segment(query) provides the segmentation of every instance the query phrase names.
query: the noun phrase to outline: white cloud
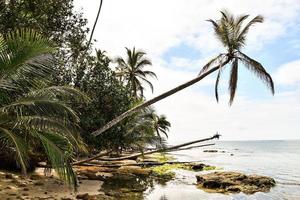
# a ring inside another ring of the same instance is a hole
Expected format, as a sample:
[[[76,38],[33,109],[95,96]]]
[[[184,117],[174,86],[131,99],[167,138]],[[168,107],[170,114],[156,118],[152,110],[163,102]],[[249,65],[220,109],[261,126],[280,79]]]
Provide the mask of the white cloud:
[[[205,79],[186,89],[155,104],[155,106],[160,113],[166,114],[168,118],[172,123],[169,140],[170,143],[179,143],[184,141],[188,141],[213,135],[218,131],[223,135],[222,139],[227,140],[272,139],[300,139],[300,125],[298,122],[300,119],[300,91],[279,92],[273,97],[266,99],[250,99],[239,95],[240,91],[236,97],[234,103],[230,108],[228,105],[228,95],[221,94],[219,105],[215,100],[213,88],[214,78],[210,76]],[[156,66],[155,71],[159,74],[164,74],[165,76],[159,77],[159,81],[154,81],[155,94],[147,94],[148,99],[164,92],[194,77],[195,73],[183,71],[177,71],[164,67],[165,62],[160,62],[160,66]],[[210,90],[208,95],[203,86],[209,86]]]
[[[299,22],[300,0],[247,0],[243,1],[229,0],[191,0],[187,1],[181,0],[104,0],[103,8],[95,34],[95,37],[98,41],[96,45],[105,50],[111,55],[125,55],[124,46],[142,48],[146,51],[153,62],[153,70],[158,76],[159,80],[154,82],[155,94],[146,94],[149,98],[163,92],[196,76],[195,70],[200,68],[203,62],[208,60],[210,56],[220,51],[221,46],[214,37],[210,24],[204,20],[210,18],[219,19],[219,10],[227,8],[236,14],[246,13],[253,15],[262,14],[266,19],[264,24],[259,24],[249,32],[248,46],[251,52],[261,50],[265,44],[275,40],[288,33],[288,29]],[[223,139],[263,139],[300,138],[300,134],[296,131],[300,129],[300,101],[299,90],[276,94],[275,98],[254,101],[242,96],[237,96],[234,104],[230,109],[227,104],[228,96],[221,96],[221,103],[217,104],[214,98],[212,85],[215,81],[211,76],[203,81],[156,104],[158,111],[167,115],[172,123],[170,138],[171,142],[185,141],[209,136],[218,131],[223,135]],[[163,60],[163,53],[181,44],[188,45],[201,51],[201,57],[193,61],[183,57],[172,57],[170,64]],[[291,84],[299,80],[299,66],[291,63],[280,68],[276,74],[276,83]],[[75,0],[77,8],[82,6],[88,19],[92,24],[98,8],[98,1],[88,0]],[[203,93],[200,86],[209,86],[212,90],[210,95]]]
[[[283,65],[279,67],[276,73],[274,74],[275,80],[277,83],[285,85],[292,85],[298,83],[300,83],[300,60],[296,60]]]
[[[123,47],[128,46],[128,47],[135,46],[143,48],[153,56],[160,56],[170,48],[182,43],[186,43],[200,49],[204,54],[213,52],[219,50],[220,47],[213,35],[210,24],[204,20],[209,18],[218,19],[219,15],[218,11],[224,8],[227,8],[236,14],[247,13],[254,15],[261,14],[265,16],[266,22],[262,25],[257,25],[254,31],[250,31],[249,36],[249,43],[252,48],[256,50],[265,43],[276,38],[285,33],[294,18],[299,16],[300,5],[299,0],[260,0],[237,1],[235,0],[206,0],[202,1],[196,0],[191,0],[187,1],[181,0],[129,0],[125,1],[121,0],[111,0],[103,2],[103,8],[95,34],[95,38],[99,40],[98,45],[112,54],[119,54],[124,51]],[[82,6],[89,21],[93,23],[98,8],[98,1],[88,0],[74,0],[78,8]]]

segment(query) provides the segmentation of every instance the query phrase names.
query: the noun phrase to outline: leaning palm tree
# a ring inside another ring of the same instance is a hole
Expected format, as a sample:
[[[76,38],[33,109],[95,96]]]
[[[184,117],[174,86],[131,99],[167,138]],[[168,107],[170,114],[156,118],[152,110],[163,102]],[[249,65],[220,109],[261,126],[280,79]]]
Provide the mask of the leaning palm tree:
[[[7,153],[15,155],[15,160],[25,176],[29,164],[30,156],[34,155],[38,150],[43,149],[41,153],[47,155],[46,159],[49,165],[53,167],[61,178],[72,184],[77,184],[76,176],[72,169],[70,162],[74,154],[75,150],[84,150],[84,145],[78,133],[78,127],[79,119],[75,112],[71,109],[69,103],[74,102],[86,101],[86,96],[73,88],[67,87],[49,86],[49,73],[52,71],[50,66],[55,63],[51,54],[54,50],[50,41],[44,38],[36,32],[31,30],[19,30],[0,37],[0,139],[1,153]]]
[[[127,53],[127,57],[126,61],[121,57],[116,58],[116,63],[117,61],[118,66],[116,69],[116,74],[119,78],[120,80],[124,82],[126,86],[130,89],[131,93],[131,97],[135,98],[136,99],[140,97],[143,97],[144,89],[143,83],[146,83],[151,89],[153,93],[153,86],[151,82],[146,78],[151,77],[155,77],[156,79],[156,74],[153,72],[148,70],[144,70],[144,66],[145,67],[149,65],[152,65],[151,61],[145,57],[145,52],[137,50],[136,51],[135,47],[131,50],[127,48],[126,49]]]
[[[225,11],[220,12],[222,16],[218,21],[211,20],[207,20],[212,23],[215,34],[226,50],[226,52],[219,55],[208,62],[202,69],[197,77],[164,93],[137,106],[127,111],[114,119],[92,134],[96,136],[113,126],[128,116],[165,98],[194,84],[198,82],[213,72],[218,71],[215,90],[216,92],[216,97],[218,100],[218,86],[221,72],[226,66],[230,66],[231,70],[229,84],[230,99],[229,103],[232,104],[237,86],[238,72],[239,63],[242,62],[242,64],[264,82],[271,90],[272,94],[274,94],[274,85],[271,77],[260,63],[245,54],[241,51],[246,43],[246,37],[249,30],[254,24],[263,22],[263,17],[259,15],[250,20],[249,22],[244,25],[245,20],[250,16],[248,15],[244,15],[236,17]]]

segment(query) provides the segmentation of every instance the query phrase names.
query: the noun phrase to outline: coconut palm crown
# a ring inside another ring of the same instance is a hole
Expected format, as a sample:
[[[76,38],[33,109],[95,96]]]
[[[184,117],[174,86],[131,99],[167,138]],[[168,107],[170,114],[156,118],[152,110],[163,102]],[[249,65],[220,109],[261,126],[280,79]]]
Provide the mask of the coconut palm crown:
[[[131,96],[134,98],[143,97],[145,87],[144,89],[143,83],[145,83],[150,87],[152,92],[153,92],[153,87],[152,83],[148,80],[148,77],[155,77],[156,79],[156,74],[153,72],[148,70],[144,70],[145,66],[152,65],[151,61],[147,58],[145,56],[146,53],[142,51],[138,50],[136,50],[135,47],[132,50],[126,47],[127,57],[126,61],[121,57],[116,58],[116,63],[117,61],[118,66],[116,69],[116,74],[125,84],[132,92]]]
[[[233,102],[235,96],[237,85],[238,75],[239,61],[248,69],[255,74],[258,78],[262,80],[271,91],[274,95],[274,84],[272,79],[269,73],[265,69],[262,64],[243,53],[241,50],[246,44],[246,37],[250,27],[257,23],[262,23],[264,19],[263,17],[259,15],[250,20],[249,22],[244,25],[245,21],[250,15],[243,15],[235,17],[235,16],[226,11],[221,11],[222,16],[221,19],[215,21],[211,19],[207,20],[212,23],[216,37],[226,49],[227,51],[226,53],[222,53],[217,56],[209,61],[202,69],[198,75],[201,75],[209,70],[212,66],[219,65],[219,68],[216,80],[215,87],[215,95],[218,102],[218,87],[221,73],[223,68],[228,64],[229,64],[231,68],[230,72],[229,87],[230,98],[229,102],[230,106]]]

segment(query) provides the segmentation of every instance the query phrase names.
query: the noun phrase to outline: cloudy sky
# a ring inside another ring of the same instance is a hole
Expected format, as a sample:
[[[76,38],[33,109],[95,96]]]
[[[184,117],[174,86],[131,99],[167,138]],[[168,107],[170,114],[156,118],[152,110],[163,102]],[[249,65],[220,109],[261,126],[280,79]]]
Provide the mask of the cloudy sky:
[[[218,131],[224,140],[294,139],[300,139],[300,0],[221,0],[104,0],[103,9],[95,32],[96,46],[108,52],[109,56],[113,58],[118,55],[125,56],[125,47],[134,47],[144,50],[153,63],[152,70],[158,75],[158,80],[152,80],[155,87],[154,94],[147,94],[148,99],[155,96],[184,82],[195,77],[205,62],[218,53],[224,51],[214,36],[211,25],[206,20],[210,18],[217,20],[220,16],[219,10],[226,9],[235,14],[251,14],[251,18],[261,13],[265,18],[265,23],[256,25],[249,33],[247,46],[243,51],[253,58],[261,62],[274,78],[276,93],[274,97],[255,76],[245,69],[239,71],[238,89],[234,104],[229,108],[228,103],[228,78],[225,73],[221,81],[220,94],[220,103],[216,102],[214,96],[214,75],[211,76],[191,87],[155,104],[159,113],[166,114],[172,124],[169,141],[175,143],[201,138],[212,135]],[[97,12],[99,0],[75,0],[76,10],[82,9],[91,27]]]

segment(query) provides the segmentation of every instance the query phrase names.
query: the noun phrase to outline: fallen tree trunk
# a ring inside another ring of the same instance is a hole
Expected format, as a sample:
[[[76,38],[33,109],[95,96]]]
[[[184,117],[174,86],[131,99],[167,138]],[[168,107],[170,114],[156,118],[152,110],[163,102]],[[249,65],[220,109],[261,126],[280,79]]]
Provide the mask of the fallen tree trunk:
[[[166,162],[142,162],[138,163],[122,164],[103,164],[85,163],[78,166],[85,166],[102,167],[115,167],[132,166],[158,166],[168,164],[188,164],[195,163],[199,163],[202,161],[170,161]]]
[[[185,148],[181,148],[168,151],[167,152],[177,151],[186,150],[193,149],[194,148],[198,148],[203,147],[216,145],[213,143],[209,143],[211,144],[207,144],[201,145],[193,146]]]
[[[78,161],[73,162],[72,165],[80,165],[80,164],[88,162],[99,158],[100,157],[107,155],[112,151],[107,151],[105,152],[101,152],[94,156],[89,158]]]
[[[100,155],[97,159],[97,160],[106,161],[118,161],[128,159],[132,159],[136,158],[140,156],[147,155],[160,152],[166,152],[171,151],[175,149],[178,149],[182,147],[187,146],[194,144],[211,140],[215,139],[219,139],[220,135],[219,134],[215,134],[214,136],[207,138],[193,141],[177,145],[171,147],[154,150],[146,152],[133,154],[133,155],[126,156],[114,158],[101,158]],[[91,161],[90,159],[89,161]],[[82,161],[81,163],[83,163]]]

